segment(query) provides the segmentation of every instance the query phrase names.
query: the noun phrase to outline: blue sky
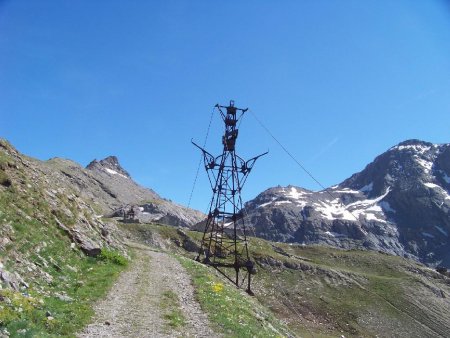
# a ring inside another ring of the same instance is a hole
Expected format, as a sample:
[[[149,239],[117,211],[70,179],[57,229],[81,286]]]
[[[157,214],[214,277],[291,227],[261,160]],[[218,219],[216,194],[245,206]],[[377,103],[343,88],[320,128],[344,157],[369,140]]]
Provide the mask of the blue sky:
[[[361,170],[380,153],[404,139],[417,138],[436,143],[450,143],[450,5],[448,1],[231,1],[40,1],[2,0],[0,4],[0,136],[6,138],[25,154],[44,160],[55,156],[69,158],[85,165],[93,159],[115,155],[138,182],[181,204],[187,204],[200,154],[190,143],[191,138],[203,143],[212,107],[217,103],[225,104],[233,98],[240,107],[249,107],[302,164],[325,186],[333,185]],[[320,188],[291,160],[258,124],[249,113],[243,120],[238,141],[238,153],[245,159],[269,149],[271,153],[257,163],[242,194],[245,201],[269,187],[292,184],[315,190]],[[205,212],[211,193],[205,172],[201,170],[191,205]],[[216,114],[206,148],[217,154],[221,152],[220,137],[222,127]]]

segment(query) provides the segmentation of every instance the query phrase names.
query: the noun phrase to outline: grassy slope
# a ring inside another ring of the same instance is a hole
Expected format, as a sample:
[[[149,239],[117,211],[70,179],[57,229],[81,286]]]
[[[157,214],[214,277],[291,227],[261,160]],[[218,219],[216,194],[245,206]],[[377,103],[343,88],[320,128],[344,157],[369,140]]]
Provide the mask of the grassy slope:
[[[37,181],[33,181],[26,172],[18,169],[13,160],[5,152],[0,152],[0,176],[13,182],[11,186],[1,184],[0,189],[0,239],[8,241],[0,251],[0,262],[11,275],[18,273],[28,285],[20,284],[20,290],[0,289],[0,332],[6,329],[13,337],[20,333],[24,337],[69,336],[74,336],[75,332],[86,325],[93,313],[92,306],[93,302],[104,295],[116,277],[124,268],[123,262],[113,253],[105,251],[105,255],[98,258],[87,257],[76,248],[71,249],[71,241],[57,226],[49,206],[45,201],[43,189]],[[64,216],[64,221],[68,226],[75,218],[75,214],[73,219]]]
[[[284,325],[272,315],[273,314],[262,306],[252,298],[228,283],[224,282],[221,277],[214,273],[207,267],[190,259],[179,256],[180,262],[192,276],[197,298],[202,308],[208,315],[210,320],[213,324],[216,332],[221,332],[228,337],[284,337],[288,331]]]
[[[175,227],[168,226],[133,224],[127,224],[122,227],[131,232],[135,240],[142,240],[146,245],[158,246],[173,253],[187,271],[191,275],[195,289],[197,299],[212,323],[214,331],[221,333],[226,337],[285,337],[290,336],[288,328],[267,309],[253,297],[248,296],[244,291],[238,290],[214,270],[192,260],[193,254],[182,249],[183,238]],[[197,232],[189,232],[189,237],[193,240],[199,242],[201,234]]]
[[[303,246],[269,242],[261,239],[251,238],[251,251],[258,264],[258,273],[254,279],[254,289],[257,301],[277,317],[287,323],[291,331],[300,336],[328,337],[345,336],[387,337],[398,336],[419,337],[446,336],[450,328],[450,280],[420,264],[398,257],[370,251],[344,250],[318,246]],[[179,245],[184,241],[175,228],[152,225],[128,225],[127,227],[141,238],[155,245],[155,235],[166,248],[190,258],[194,257],[194,253],[185,252]],[[214,313],[220,309],[216,303],[217,299],[205,296],[204,286],[210,284],[209,293],[214,282],[229,286],[226,281],[208,279],[215,275],[211,269],[197,264],[184,262],[184,264],[193,275],[201,304],[215,322]],[[225,305],[221,310],[223,314],[233,307],[221,298]],[[194,240],[198,240],[200,234],[195,232],[187,232]],[[197,280],[206,277],[206,282]],[[222,321],[221,326],[226,327]]]
[[[339,333],[357,336],[402,336],[419,337],[445,335],[450,326],[449,317],[450,304],[446,298],[442,298],[441,290],[448,295],[450,291],[448,279],[444,280],[442,276],[415,263],[398,257],[367,251],[347,251],[321,247],[305,247],[276,244],[292,256],[276,254],[271,256],[290,266],[301,263],[302,267],[293,269],[279,268],[263,268],[257,283],[261,291],[260,298],[281,314],[285,313],[287,308],[297,315],[290,316],[292,324],[301,332],[305,326],[314,331],[332,335]],[[274,274],[278,290],[282,288],[285,298],[291,299],[284,307],[277,304],[277,297],[270,293]],[[254,239],[255,244],[262,242]]]

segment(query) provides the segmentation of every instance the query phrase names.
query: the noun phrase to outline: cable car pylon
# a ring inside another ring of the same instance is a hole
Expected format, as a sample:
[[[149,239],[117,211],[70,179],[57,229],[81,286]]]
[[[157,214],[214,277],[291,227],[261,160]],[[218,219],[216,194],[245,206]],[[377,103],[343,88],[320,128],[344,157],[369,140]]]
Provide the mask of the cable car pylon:
[[[224,124],[224,133],[222,137],[223,153],[216,157],[192,141],[194,145],[202,151],[204,164],[213,192],[199,251],[196,260],[213,267],[238,287],[247,285],[246,292],[252,295],[251,284],[251,275],[256,272],[254,263],[250,258],[242,205],[241,191],[257,159],[269,152],[261,154],[246,161],[236,154],[235,150],[238,133],[237,124],[249,108],[243,109],[234,106],[234,101],[231,100],[228,106],[222,106],[218,104],[215,107],[220,114]]]

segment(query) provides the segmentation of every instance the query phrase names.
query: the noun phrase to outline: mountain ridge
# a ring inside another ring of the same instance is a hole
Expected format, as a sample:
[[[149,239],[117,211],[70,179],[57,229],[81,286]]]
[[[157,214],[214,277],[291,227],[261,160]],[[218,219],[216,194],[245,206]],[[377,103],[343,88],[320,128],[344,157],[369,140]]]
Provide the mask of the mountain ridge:
[[[248,224],[253,227],[257,235],[267,239],[285,242],[298,242],[308,244],[323,244],[346,248],[365,248],[417,259],[432,266],[441,265],[450,266],[450,242],[448,238],[450,231],[450,144],[434,144],[427,142],[413,139],[401,142],[378,156],[361,171],[352,175],[341,183],[321,191],[313,191],[293,186],[269,188],[244,205]]]

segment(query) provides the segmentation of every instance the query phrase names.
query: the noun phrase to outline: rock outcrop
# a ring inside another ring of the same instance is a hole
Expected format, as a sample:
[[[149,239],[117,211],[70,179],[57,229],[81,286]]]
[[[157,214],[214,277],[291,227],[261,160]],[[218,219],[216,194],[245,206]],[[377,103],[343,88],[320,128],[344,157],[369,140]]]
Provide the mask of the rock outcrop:
[[[119,163],[118,158],[115,156],[109,156],[104,159],[99,161],[95,160],[94,160],[87,165],[86,169],[92,170],[95,171],[105,171],[109,174],[123,176],[122,177],[130,179],[131,177],[128,172],[123,169]]]
[[[132,217],[128,218],[128,222],[135,223],[133,222],[142,223],[154,223],[170,225],[180,227],[191,227],[205,219],[206,216],[201,212],[191,209],[185,207],[164,199],[157,199],[159,200],[148,201],[144,203],[124,206],[114,211],[110,216],[115,217],[127,218],[127,215],[130,215],[130,210]]]

